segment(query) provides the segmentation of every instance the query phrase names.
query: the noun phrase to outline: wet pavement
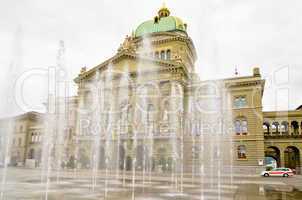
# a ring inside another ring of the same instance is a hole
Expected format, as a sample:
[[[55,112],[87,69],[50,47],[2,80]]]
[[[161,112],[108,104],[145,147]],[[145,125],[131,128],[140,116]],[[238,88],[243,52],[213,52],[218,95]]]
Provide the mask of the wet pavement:
[[[177,179],[172,180],[168,177],[154,176],[151,181],[147,179],[143,180],[139,178],[133,182],[130,175],[124,179],[118,178],[114,175],[108,177],[106,180],[103,173],[93,177],[89,171],[79,173],[69,172],[52,173],[48,180],[41,178],[41,171],[35,170],[10,168],[7,172],[6,184],[1,184],[1,192],[0,200],[97,200],[105,199],[111,200],[126,200],[130,199],[143,200],[161,200],[165,199],[170,200],[211,200],[229,200],[233,199],[240,200],[302,200],[302,193],[301,189],[302,183],[302,177],[298,176],[291,178],[287,178],[271,177],[267,178],[261,177],[235,177],[231,185],[229,177],[212,180],[206,177],[200,180],[201,182],[187,178],[181,183]]]

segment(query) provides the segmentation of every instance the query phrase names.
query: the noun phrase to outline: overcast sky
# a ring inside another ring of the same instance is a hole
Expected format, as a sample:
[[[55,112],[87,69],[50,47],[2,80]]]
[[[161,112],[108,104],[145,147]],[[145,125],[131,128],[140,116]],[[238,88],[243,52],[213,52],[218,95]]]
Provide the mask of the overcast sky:
[[[294,109],[302,103],[302,19],[301,14],[302,2],[298,0],[195,0],[188,1],[178,0],[167,0],[166,2],[172,14],[181,18],[188,24],[188,33],[194,41],[198,54],[198,61],[196,65],[196,70],[203,80],[233,77],[236,66],[240,75],[252,75],[252,67],[259,66],[262,74],[267,80],[266,88],[263,102],[265,110],[285,109],[289,98],[289,109]],[[12,62],[17,63],[19,73],[34,68],[45,68],[56,64],[56,57],[60,40],[64,40],[66,51],[66,65],[71,77],[75,77],[83,66],[90,68],[102,62],[114,54],[126,35],[131,33],[141,22],[153,18],[162,4],[163,0],[91,0],[87,1],[73,0],[54,0],[50,1],[32,0],[0,0],[0,69],[0,86],[2,98],[9,79],[9,67]],[[31,81],[27,81],[24,86],[26,93],[26,101],[33,106],[41,105],[46,96],[46,79],[35,77]],[[288,97],[284,89],[289,91]]]

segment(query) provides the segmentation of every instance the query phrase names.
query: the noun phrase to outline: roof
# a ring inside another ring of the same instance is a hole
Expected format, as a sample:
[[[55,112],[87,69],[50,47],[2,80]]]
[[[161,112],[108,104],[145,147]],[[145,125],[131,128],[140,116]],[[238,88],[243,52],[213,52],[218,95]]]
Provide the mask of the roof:
[[[8,116],[0,119],[1,120],[5,121],[8,120],[15,120],[30,119],[42,119],[45,115],[46,114],[37,112],[33,111],[30,111],[30,112],[19,114],[20,115]]]
[[[302,113],[301,110],[285,110],[283,111],[263,111],[263,117],[266,118],[280,118],[297,117],[302,117]]]
[[[159,10],[158,14],[159,15],[154,17],[154,19],[150,20],[144,22],[139,25],[134,33],[134,37],[140,37],[144,35],[147,35],[152,33],[163,32],[177,31],[186,32],[186,27],[187,25],[179,18],[174,16],[170,16],[170,12],[168,8],[164,6]]]
[[[159,32],[179,31],[186,32],[186,27],[182,20],[180,18],[172,16],[167,16],[169,17],[164,17],[159,19],[158,22],[155,22],[155,20],[149,20],[144,22],[138,26],[135,32],[135,37],[138,37],[149,34]]]

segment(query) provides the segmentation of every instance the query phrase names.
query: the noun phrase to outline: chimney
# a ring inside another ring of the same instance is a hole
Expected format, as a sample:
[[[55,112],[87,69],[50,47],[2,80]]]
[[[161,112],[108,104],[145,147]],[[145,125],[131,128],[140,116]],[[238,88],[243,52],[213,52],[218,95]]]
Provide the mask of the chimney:
[[[253,76],[256,77],[261,77],[260,71],[259,67],[255,67],[254,69],[253,67]]]

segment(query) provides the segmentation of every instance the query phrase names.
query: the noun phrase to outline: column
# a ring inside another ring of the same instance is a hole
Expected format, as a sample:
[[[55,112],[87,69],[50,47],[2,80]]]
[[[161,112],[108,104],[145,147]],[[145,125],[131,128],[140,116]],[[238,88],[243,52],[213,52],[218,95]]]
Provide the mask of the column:
[[[285,161],[284,154],[284,149],[283,148],[279,148],[280,152],[280,163],[281,167],[284,167],[285,165],[284,159]]]
[[[288,135],[292,135],[292,130],[291,121],[287,122],[289,123],[288,126]]]

